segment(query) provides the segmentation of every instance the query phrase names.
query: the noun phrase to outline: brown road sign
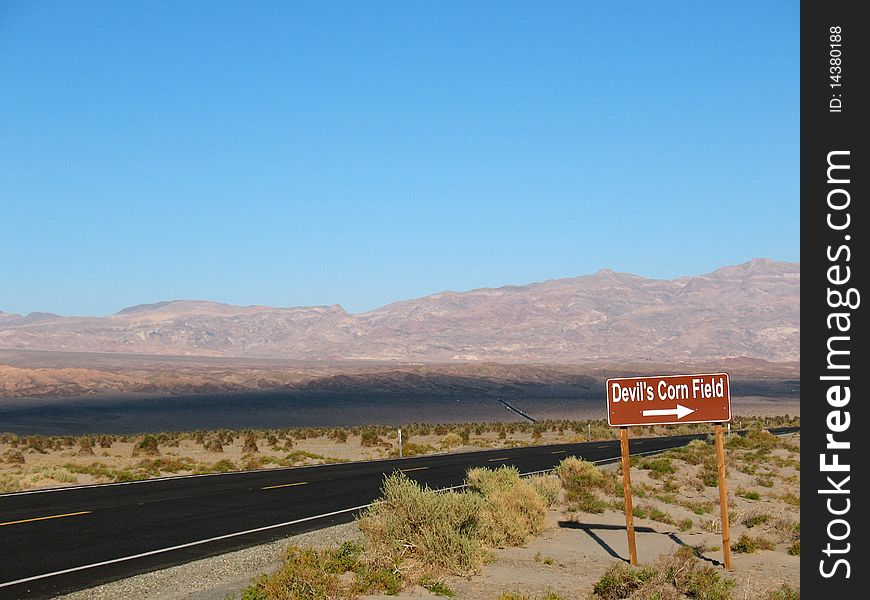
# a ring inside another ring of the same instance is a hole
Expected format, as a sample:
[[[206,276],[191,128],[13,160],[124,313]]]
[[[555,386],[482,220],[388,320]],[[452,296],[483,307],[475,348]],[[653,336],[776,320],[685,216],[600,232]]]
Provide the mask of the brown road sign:
[[[729,378],[726,373],[624,378],[607,379],[607,417],[609,426],[624,426],[716,422],[726,422],[731,420],[731,407]]]

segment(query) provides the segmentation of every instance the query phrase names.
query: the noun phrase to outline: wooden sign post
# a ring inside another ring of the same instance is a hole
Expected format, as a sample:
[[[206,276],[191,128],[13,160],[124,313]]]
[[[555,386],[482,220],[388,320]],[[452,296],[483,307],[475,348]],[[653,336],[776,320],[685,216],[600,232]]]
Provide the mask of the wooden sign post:
[[[633,508],[631,491],[630,470],[630,459],[627,427],[620,427],[620,434],[621,460],[623,477],[625,512],[630,565],[637,566],[637,557],[636,542],[633,518]]]
[[[725,461],[723,428],[721,423],[715,424],[715,443],[717,459],[718,481],[720,500],[720,508],[722,539],[723,559],[725,568],[731,570],[730,528],[729,521],[728,498]]]
[[[625,512],[630,564],[637,565],[637,556],[631,490],[628,427],[638,425],[660,425],[690,423],[715,423],[715,441],[717,460],[722,532],[724,565],[726,569],[731,569],[731,557],[727,486],[725,468],[723,428],[722,423],[731,421],[730,379],[727,373],[683,375],[607,379],[606,385],[608,425],[620,428],[620,442],[623,477]]]

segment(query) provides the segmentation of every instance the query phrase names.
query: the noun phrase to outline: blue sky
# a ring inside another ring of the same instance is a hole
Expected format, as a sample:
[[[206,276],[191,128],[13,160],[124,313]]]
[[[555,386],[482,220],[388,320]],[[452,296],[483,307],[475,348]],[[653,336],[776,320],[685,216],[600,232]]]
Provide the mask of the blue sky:
[[[606,268],[663,278],[702,273],[759,256],[799,261],[799,8],[797,2],[404,2],[5,2],[0,10],[0,311],[103,315],[137,303],[186,298],[284,306],[339,303],[352,312],[447,289],[459,290],[581,275]]]

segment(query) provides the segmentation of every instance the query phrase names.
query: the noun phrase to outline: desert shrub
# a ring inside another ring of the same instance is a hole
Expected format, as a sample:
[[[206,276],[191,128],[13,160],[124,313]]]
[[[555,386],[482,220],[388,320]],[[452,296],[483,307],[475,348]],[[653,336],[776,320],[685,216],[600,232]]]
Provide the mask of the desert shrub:
[[[792,506],[800,507],[800,497],[793,493],[789,492],[788,493],[778,496],[778,499]]]
[[[409,457],[429,454],[438,450],[429,444],[420,444],[413,442],[403,440],[402,449],[402,453],[403,457]],[[398,449],[394,448],[389,452],[389,456],[394,457],[398,457],[399,455]]]
[[[137,464],[137,468],[148,472],[153,476],[159,476],[161,472],[165,472],[176,473],[180,471],[191,470],[195,467],[195,463],[192,459],[185,457],[166,457],[168,458],[146,459],[141,461]]]
[[[543,500],[547,508],[551,508],[557,504],[559,500],[562,488],[559,478],[554,475],[537,475],[528,478],[527,481],[536,490]]]
[[[685,597],[701,600],[729,600],[735,584],[734,580],[723,577],[719,571],[708,565],[704,565],[695,557],[693,548],[685,547],[672,554],[660,556],[654,567],[634,568],[620,563],[611,567],[595,585],[592,593],[603,600],[615,600],[629,598],[643,599],[674,600]]]
[[[764,524],[769,522],[773,517],[769,514],[761,512],[753,512],[748,514],[743,518],[742,523],[748,528],[752,528],[758,525]]]
[[[430,592],[439,596],[451,598],[456,595],[456,591],[451,588],[442,581],[438,580],[421,580],[421,585]]]
[[[19,435],[9,432],[0,432],[0,443],[9,444],[13,446],[17,446],[20,441]]]
[[[740,487],[736,492],[737,496],[750,500],[760,500],[761,495],[757,492]]]
[[[209,467],[197,469],[198,473],[206,472],[215,472],[219,473],[224,472],[230,472],[238,470],[238,468],[230,459],[221,459]]]
[[[650,505],[638,505],[633,507],[633,515],[638,518],[653,520],[668,524],[676,524],[670,514],[661,510],[654,506]]]
[[[218,453],[222,453],[224,452],[222,443],[221,442],[220,436],[215,436],[204,440],[204,449],[209,452]]]
[[[686,518],[681,520],[678,524],[680,531],[690,531],[694,523],[691,518]]]
[[[379,436],[377,430],[372,428],[367,428],[369,429],[364,429],[361,433],[361,445],[368,447],[376,446],[380,445],[382,441]]]
[[[465,427],[459,430],[459,436],[461,440],[462,444],[469,444],[470,440],[471,431],[469,427]]]
[[[49,446],[49,440],[45,436],[37,435],[27,436],[25,440],[27,449],[39,453],[47,453]]]
[[[715,462],[715,449],[709,444],[701,440],[692,440],[685,446],[673,449],[668,451],[661,456],[666,457],[680,459],[690,464],[699,465],[706,459],[712,457]]]
[[[716,460],[714,456],[707,456],[702,460],[700,472],[698,477],[703,486],[708,487],[718,487],[718,468]]]
[[[83,456],[94,455],[94,440],[89,436],[84,436],[79,439],[79,449],[77,453],[78,455]]]
[[[338,443],[346,443],[348,438],[348,434],[346,430],[342,428],[336,428],[329,431],[328,438]]]
[[[143,437],[138,443],[134,445],[132,456],[138,456],[141,454],[152,456],[159,455],[159,443],[157,437],[149,434]]]
[[[763,597],[763,600],[800,600],[800,593],[799,589],[795,589],[787,584],[782,584],[780,588],[767,591]]]
[[[755,480],[756,484],[763,487],[772,488],[774,484],[773,478],[769,475],[759,475]]]
[[[679,499],[678,498],[677,504],[691,511],[697,515],[702,515],[712,512],[714,505],[710,502],[701,502]]]
[[[52,466],[43,466],[34,469],[24,477],[24,483],[29,484],[34,484],[47,479],[57,481],[63,483],[76,483],[77,479],[76,475],[64,467]]]
[[[505,490],[517,485],[521,482],[520,474],[516,467],[508,466],[502,466],[496,469],[478,468],[471,468],[467,473],[466,480],[468,487],[472,490],[487,496],[497,491]]]
[[[800,540],[798,539],[793,542],[789,547],[787,551],[789,555],[800,556]]]
[[[242,594],[242,600],[324,600],[337,596],[341,584],[337,573],[328,571],[329,551],[293,547],[289,548],[283,566],[273,574],[259,576]]]
[[[741,534],[737,541],[732,544],[732,551],[736,553],[743,553],[750,554],[760,550],[773,550],[776,546],[769,540],[762,537],[755,537],[745,534]]]
[[[354,583],[353,591],[359,593],[370,594],[374,592],[384,592],[388,595],[395,595],[402,589],[404,582],[401,573],[395,569],[383,567],[373,568],[366,565],[361,565],[358,569]]]
[[[612,496],[618,496],[618,486],[615,474],[603,471],[590,462],[573,457],[566,457],[555,470],[565,490],[565,496],[570,510],[579,510],[584,512],[599,513],[604,511],[608,505],[600,496],[601,493]]]
[[[264,467],[264,465],[276,462],[277,461],[273,457],[249,454],[244,456],[241,469],[251,471],[260,469]]]
[[[0,473],[0,493],[8,493],[20,491],[22,489],[21,476],[15,473]]]
[[[368,555],[373,567],[390,568],[402,563],[409,563],[410,569],[423,573],[430,569],[439,570],[457,575],[470,575],[480,568],[487,556],[481,544],[481,518],[486,500],[482,495],[474,492],[456,492],[438,493],[421,486],[400,472],[385,478],[382,502],[372,505],[359,517],[358,524],[368,543]]]
[[[670,475],[675,473],[676,469],[669,458],[661,457],[656,458],[639,460],[637,466],[641,469],[650,471],[651,478],[659,479],[666,475]]]
[[[672,493],[680,491],[680,487],[676,479],[672,477],[668,477],[663,483],[663,488],[662,486],[663,491]]]
[[[461,436],[454,432],[450,432],[444,436],[441,440],[440,444],[443,449],[452,449],[462,445],[463,441]]]
[[[640,569],[631,567],[622,563],[617,563],[610,567],[593,586],[593,595],[603,600],[621,600],[629,597],[655,576],[655,572],[650,568]]]
[[[113,441],[112,437],[107,435],[100,435],[98,443],[100,448],[104,448],[104,449],[112,447]]]
[[[0,463],[5,464],[25,464],[25,458],[23,452],[19,449],[15,447],[10,447],[1,454],[0,455]]]
[[[248,433],[245,437],[242,448],[242,453],[247,454],[258,453],[259,449],[257,445],[257,439],[256,435],[252,433]]]
[[[483,540],[489,545],[496,547],[516,546],[524,544],[530,536],[541,531],[544,527],[546,508],[543,498],[528,482],[521,481],[505,489],[496,489],[486,495],[487,501],[482,517],[481,531]]]

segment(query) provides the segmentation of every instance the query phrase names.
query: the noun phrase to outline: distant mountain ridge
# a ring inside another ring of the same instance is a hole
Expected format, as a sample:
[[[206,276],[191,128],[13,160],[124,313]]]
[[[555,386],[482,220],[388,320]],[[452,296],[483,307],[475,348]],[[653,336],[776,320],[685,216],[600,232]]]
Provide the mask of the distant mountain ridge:
[[[592,275],[522,285],[457,292],[447,291],[416,299],[396,302],[368,312],[349,315],[340,305],[281,308],[261,306],[242,307],[207,301],[170,301],[132,306],[107,317],[63,317],[44,312],[23,316],[0,312],[0,348],[37,350],[334,360],[392,360],[410,362],[488,361],[573,363],[600,360],[702,360],[744,356],[771,361],[799,361],[800,305],[800,264],[754,259],[744,264],[724,267],[706,275],[661,281],[604,269]]]

